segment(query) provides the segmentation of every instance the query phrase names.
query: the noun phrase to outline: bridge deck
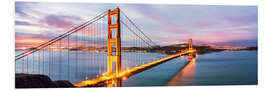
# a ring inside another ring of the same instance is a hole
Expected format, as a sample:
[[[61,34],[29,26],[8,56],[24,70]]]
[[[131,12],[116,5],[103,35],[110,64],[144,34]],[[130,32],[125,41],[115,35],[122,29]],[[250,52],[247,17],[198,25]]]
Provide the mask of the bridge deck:
[[[169,56],[170,57],[166,57],[152,62],[139,66],[137,66],[133,68],[123,71],[119,74],[107,75],[101,76],[93,79],[87,80],[81,82],[75,83],[72,85],[79,87],[84,87],[94,85],[96,85],[103,82],[117,78],[126,78],[130,76],[135,75],[135,74],[143,71],[160,64],[175,58],[189,53],[193,53],[197,51],[195,50],[185,50],[177,54]]]

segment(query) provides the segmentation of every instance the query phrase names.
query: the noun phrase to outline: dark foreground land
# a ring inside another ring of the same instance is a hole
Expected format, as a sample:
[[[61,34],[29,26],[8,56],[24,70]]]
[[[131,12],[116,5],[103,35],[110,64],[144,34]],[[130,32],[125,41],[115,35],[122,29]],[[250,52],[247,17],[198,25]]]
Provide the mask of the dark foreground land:
[[[52,81],[49,77],[45,75],[33,74],[16,74],[15,77],[15,87],[18,88],[60,88],[75,87],[68,81],[64,80]]]

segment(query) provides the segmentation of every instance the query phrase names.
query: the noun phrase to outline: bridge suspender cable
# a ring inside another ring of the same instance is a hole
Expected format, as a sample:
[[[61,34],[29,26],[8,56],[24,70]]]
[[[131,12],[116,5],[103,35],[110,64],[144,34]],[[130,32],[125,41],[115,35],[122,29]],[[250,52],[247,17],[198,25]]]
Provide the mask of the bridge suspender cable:
[[[145,37],[153,44],[155,45],[153,46],[157,46],[158,45],[154,42],[153,41],[152,39],[151,39],[143,32],[142,31],[129,17],[121,10],[119,11],[127,18],[129,22],[131,22],[132,25],[136,28],[137,28],[138,31],[142,33],[144,37]]]
[[[137,34],[126,24],[122,21],[120,19],[120,21],[124,26],[128,28],[128,30],[129,30],[143,41],[150,47],[152,47],[152,45],[150,44]]]
[[[37,51],[38,51],[43,48],[48,46],[49,45],[53,44],[53,43],[62,39],[82,29],[98,20],[106,16],[107,11],[104,12],[97,16],[78,26],[73,28],[65,33],[59,36],[44,43],[38,46],[33,49],[29,50],[25,52],[15,56],[15,61],[20,59],[21,58],[22,58]]]
[[[151,58],[149,55],[145,58],[143,54],[147,54],[156,43],[155,43],[125,14],[118,8],[112,11],[110,10],[106,11],[95,17],[77,26],[71,27],[70,30],[66,31],[62,34],[34,48],[15,56],[16,68],[16,73],[33,74],[37,74],[35,73],[46,75],[55,80],[68,80],[76,86],[95,86],[100,83],[104,83],[108,86],[121,86],[120,78],[125,79],[133,75],[170,60],[179,56],[189,54],[190,57],[194,56],[192,53],[196,52],[195,48],[192,48],[192,42],[190,38],[189,49],[183,50],[178,54],[167,57],[163,55],[156,56]],[[120,14],[125,16],[120,18]],[[126,53],[122,56],[121,58],[121,53]],[[18,68],[22,68],[20,73]],[[108,24],[104,23],[107,19]],[[188,58],[191,60],[193,58]]]

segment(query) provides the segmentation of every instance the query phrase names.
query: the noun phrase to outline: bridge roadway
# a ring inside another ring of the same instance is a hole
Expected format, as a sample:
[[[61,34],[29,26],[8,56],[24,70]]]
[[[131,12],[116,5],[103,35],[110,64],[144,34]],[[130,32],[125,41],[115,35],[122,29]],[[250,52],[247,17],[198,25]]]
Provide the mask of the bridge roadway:
[[[99,84],[99,83],[103,83],[109,80],[120,78],[126,79],[127,78],[140,72],[144,71],[153,67],[160,64],[168,61],[180,56],[185,55],[190,53],[194,53],[197,51],[194,49],[190,50],[188,49],[186,50],[184,50],[177,54],[157,60],[143,65],[137,66],[133,68],[123,71],[120,73],[119,74],[105,75],[92,79],[87,80],[76,83],[73,83],[74,86],[79,87],[95,86]]]

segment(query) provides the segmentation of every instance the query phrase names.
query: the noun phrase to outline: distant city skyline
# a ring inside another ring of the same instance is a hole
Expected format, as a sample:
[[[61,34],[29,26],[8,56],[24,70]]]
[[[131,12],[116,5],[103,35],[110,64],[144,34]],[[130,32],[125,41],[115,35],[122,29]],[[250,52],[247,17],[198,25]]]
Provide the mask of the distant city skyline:
[[[114,9],[118,7],[122,10],[150,37],[159,45],[165,45],[178,44],[186,41],[191,37],[196,44],[208,44],[232,46],[257,46],[258,40],[258,31],[257,6],[234,6],[226,5],[228,6],[214,5],[171,5],[149,4],[120,4],[98,3],[66,3],[32,2],[15,2],[15,26],[16,46],[32,46],[40,44],[68,30],[71,26],[78,25],[83,22],[94,17],[99,14],[109,9]]]

